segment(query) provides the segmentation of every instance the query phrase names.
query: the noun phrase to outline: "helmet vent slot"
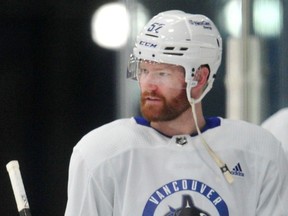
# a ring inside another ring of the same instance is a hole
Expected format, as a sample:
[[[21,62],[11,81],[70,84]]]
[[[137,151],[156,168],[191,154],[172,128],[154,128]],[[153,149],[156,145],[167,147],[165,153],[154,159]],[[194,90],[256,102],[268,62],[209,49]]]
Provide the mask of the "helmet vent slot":
[[[163,54],[170,55],[179,56],[183,56],[183,53],[175,53],[163,52]]]
[[[147,36],[158,38],[158,36],[156,35],[148,34],[144,34]]]
[[[180,51],[187,51],[189,49],[186,47],[182,47],[181,46]]]
[[[174,50],[175,47],[165,47],[165,50]]]
[[[220,47],[220,43],[218,39],[217,40],[216,38],[218,47]]]

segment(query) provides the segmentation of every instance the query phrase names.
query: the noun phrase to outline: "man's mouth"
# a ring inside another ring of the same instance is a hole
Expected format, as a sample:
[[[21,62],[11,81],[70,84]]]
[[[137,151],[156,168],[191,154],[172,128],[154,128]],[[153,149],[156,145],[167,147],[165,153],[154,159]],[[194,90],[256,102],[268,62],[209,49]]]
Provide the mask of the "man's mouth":
[[[158,101],[162,100],[158,97],[150,96],[145,97],[146,100],[153,101]]]

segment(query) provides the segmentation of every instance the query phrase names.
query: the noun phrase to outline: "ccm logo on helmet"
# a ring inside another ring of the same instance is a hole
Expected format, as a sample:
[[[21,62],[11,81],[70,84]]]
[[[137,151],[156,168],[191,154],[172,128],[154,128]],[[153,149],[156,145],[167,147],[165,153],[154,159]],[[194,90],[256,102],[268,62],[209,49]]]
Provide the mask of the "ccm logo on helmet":
[[[212,30],[212,27],[210,23],[206,21],[197,21],[189,20],[189,23],[192,25],[199,26],[203,26],[204,29],[208,29]]]
[[[139,44],[143,46],[154,48],[158,47],[157,46],[157,44],[149,43],[151,42],[140,41]]]

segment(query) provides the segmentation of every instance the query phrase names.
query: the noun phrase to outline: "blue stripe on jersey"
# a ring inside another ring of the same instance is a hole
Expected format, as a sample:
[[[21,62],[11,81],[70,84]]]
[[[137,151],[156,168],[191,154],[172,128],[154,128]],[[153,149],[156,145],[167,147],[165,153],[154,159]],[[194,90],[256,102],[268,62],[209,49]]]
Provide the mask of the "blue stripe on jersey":
[[[220,126],[221,123],[220,118],[216,117],[205,117],[206,124],[202,130],[201,131],[201,132],[205,132],[206,130],[214,128]],[[139,117],[134,117],[135,120],[137,124],[145,126],[151,127],[150,122],[145,119],[145,118],[138,116]],[[197,134],[193,134],[190,136],[194,136],[198,134],[196,133]]]
[[[142,117],[137,116],[139,117],[134,117],[134,118],[138,125],[139,124],[145,126],[151,127],[150,126],[150,122],[149,122],[145,119]]]
[[[202,132],[206,131],[206,130],[214,128],[220,126],[221,122],[220,118],[216,117],[205,117],[206,124],[202,130],[200,131]]]

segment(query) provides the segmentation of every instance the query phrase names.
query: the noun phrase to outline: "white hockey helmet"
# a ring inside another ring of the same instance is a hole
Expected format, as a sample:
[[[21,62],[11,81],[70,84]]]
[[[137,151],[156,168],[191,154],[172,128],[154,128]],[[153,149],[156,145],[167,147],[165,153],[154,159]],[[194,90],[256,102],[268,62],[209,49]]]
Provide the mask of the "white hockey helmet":
[[[185,70],[185,80],[187,84],[186,88],[188,100],[192,102],[191,93],[191,89],[198,84],[193,78],[198,68],[202,65],[209,65],[210,73],[206,88],[200,97],[193,102],[200,102],[202,99],[212,87],[216,74],[218,68],[221,62],[222,50],[222,39],[215,25],[210,19],[203,15],[185,13],[185,12],[177,10],[172,10],[170,11],[162,12],[152,18],[144,27],[137,37],[133,53],[130,58],[127,75],[128,78],[137,78],[137,67],[135,63],[141,59],[155,62],[173,64],[182,66]]]

